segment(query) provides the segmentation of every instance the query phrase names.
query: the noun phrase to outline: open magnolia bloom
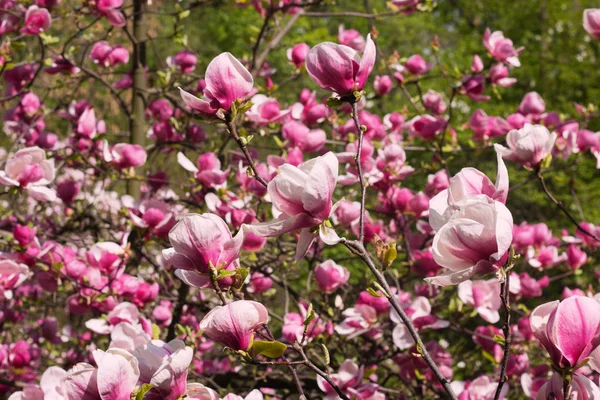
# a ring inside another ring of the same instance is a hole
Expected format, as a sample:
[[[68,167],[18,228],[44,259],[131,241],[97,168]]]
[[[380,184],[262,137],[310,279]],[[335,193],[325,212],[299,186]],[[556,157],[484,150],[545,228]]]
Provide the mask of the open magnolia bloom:
[[[586,377],[577,373],[573,375],[571,386],[571,400],[593,400],[600,399],[600,390],[596,385],[596,384]],[[537,394],[536,400],[565,400],[563,388],[563,380],[559,373],[555,372],[549,381],[543,385]]]
[[[221,119],[224,119],[224,113],[229,111],[233,103],[238,99],[242,99],[249,94],[253,87],[253,78],[249,71],[230,53],[225,52],[213,59],[208,66],[205,75],[206,86],[203,92],[204,98],[203,100],[181,89],[180,90],[181,96],[185,104],[193,110],[208,116],[214,116]]]
[[[327,244],[337,244],[340,240],[335,231],[324,224],[334,210],[332,199],[338,174],[338,159],[331,151],[324,155],[301,164],[297,167],[290,164],[284,164],[279,167],[280,172],[268,185],[268,193],[274,206],[281,214],[275,220],[268,222],[243,226],[243,231],[252,232],[260,236],[269,237],[279,236],[294,231],[301,231],[296,248],[296,260],[303,258],[316,236],[313,229],[319,227],[320,238]]]
[[[54,159],[47,160],[45,151],[39,147],[29,147],[17,151],[14,155],[10,156],[4,167],[4,171],[0,171],[0,184],[11,186],[20,187],[26,190],[35,199],[39,201],[54,201],[56,198],[56,192],[46,186],[54,180],[55,176],[55,172]]]

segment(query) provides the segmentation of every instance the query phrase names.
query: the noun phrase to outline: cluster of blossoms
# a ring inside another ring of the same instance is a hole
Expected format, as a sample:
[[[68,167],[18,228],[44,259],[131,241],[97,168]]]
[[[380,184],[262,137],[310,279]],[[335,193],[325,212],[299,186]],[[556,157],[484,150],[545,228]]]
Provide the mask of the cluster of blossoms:
[[[132,41],[132,49],[108,34],[92,42],[78,32],[85,54],[76,58],[68,48],[53,52],[49,63],[1,63],[7,104],[2,125],[11,145],[0,151],[0,328],[0,394],[11,400],[155,400],[272,400],[292,397],[369,400],[445,397],[462,400],[494,400],[523,397],[537,400],[600,399],[600,293],[577,280],[585,273],[599,279],[591,264],[600,246],[600,227],[577,219],[550,191],[543,179],[553,165],[589,159],[600,169],[600,133],[588,130],[594,107],[577,105],[572,115],[546,110],[546,102],[538,92],[526,93],[517,110],[507,116],[489,116],[482,109],[466,112],[462,129],[452,117],[455,97],[478,105],[491,100],[489,86],[500,91],[517,83],[510,74],[523,51],[501,32],[487,29],[480,40],[492,63],[485,67],[480,55],[473,54],[458,71],[450,96],[433,86],[411,98],[406,85],[445,70],[424,51],[404,58],[392,54],[379,66],[376,37],[340,25],[335,42],[297,43],[285,52],[295,78],[306,75],[311,81],[291,103],[280,100],[275,69],[263,61],[239,59],[227,51],[215,57],[198,77],[199,58],[189,47],[157,61],[161,68],[156,91],[138,87],[151,71],[140,68],[140,40]],[[143,121],[149,146],[124,139],[108,110],[74,95],[55,104],[33,85],[39,74],[50,80],[95,79],[116,101],[133,126]],[[539,180],[544,195],[575,224],[556,235],[545,222],[514,221],[509,169],[513,175]],[[39,0],[26,7],[12,0],[0,0],[0,34],[19,39],[38,36],[45,47],[59,1]],[[84,1],[77,11],[130,36],[127,19],[140,20],[119,0]],[[452,175],[450,154],[466,151],[469,145],[496,162],[496,180],[470,166]],[[297,19],[309,5],[299,0],[270,2],[237,0],[241,8],[251,5],[267,22],[277,11]],[[403,92],[414,109],[382,113],[377,102]],[[595,39],[600,38],[600,10],[585,10],[583,28]],[[408,15],[426,7],[418,0],[391,0],[392,13]],[[574,287],[562,286],[562,299],[545,302],[553,283],[568,278]],[[135,106],[129,109],[121,92],[131,87]],[[177,24],[190,14],[177,9]],[[124,196],[124,183],[139,188]],[[468,146],[463,131],[473,132]]]

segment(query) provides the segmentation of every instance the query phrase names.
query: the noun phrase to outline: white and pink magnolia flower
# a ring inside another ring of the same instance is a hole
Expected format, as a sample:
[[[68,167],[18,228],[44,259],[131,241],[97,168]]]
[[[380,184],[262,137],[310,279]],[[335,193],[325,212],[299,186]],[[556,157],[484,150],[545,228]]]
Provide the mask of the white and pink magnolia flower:
[[[517,162],[528,167],[535,167],[550,154],[554,146],[557,136],[556,132],[550,133],[547,128],[542,125],[535,125],[525,124],[524,127],[518,130],[513,130],[508,133],[506,140],[509,148],[506,148],[500,145],[496,146],[497,151],[501,154],[503,158]]]
[[[494,400],[498,384],[496,381],[485,375],[483,375],[469,382],[453,381],[451,387],[458,396],[459,399]],[[501,400],[505,400],[510,386],[505,384],[501,391],[499,399]]]
[[[211,283],[210,273],[212,268],[219,270],[232,270],[238,268],[238,257],[243,241],[243,232],[238,233],[234,239],[225,221],[215,214],[208,213],[204,214],[189,214],[182,218],[172,229],[169,234],[169,241],[173,247],[162,251],[166,263],[172,264],[177,269],[175,274],[188,285],[199,287],[208,287]]]
[[[138,360],[140,373],[139,380],[139,384],[151,384],[153,386],[148,395],[151,399],[154,396],[166,400],[176,400],[186,393],[188,368],[192,361],[193,351],[191,347],[185,346],[184,342],[178,339],[174,339],[168,343],[158,340],[151,341],[135,349],[133,356]]]
[[[346,336],[350,339],[361,335],[370,331],[375,327],[377,320],[377,311],[374,307],[364,304],[356,304],[355,307],[349,308],[343,311],[344,320],[342,322],[335,326],[335,332],[341,335]]]
[[[278,100],[266,96],[261,94],[257,94],[251,98],[252,106],[245,116],[250,120],[261,126],[265,126],[272,123],[276,123],[280,122],[287,117],[291,110],[286,110],[282,111]]]
[[[592,37],[596,39],[600,39],[600,11],[599,7],[594,9],[586,9],[583,14],[583,24],[584,28]]]
[[[147,159],[147,154],[145,150],[140,144],[119,143],[111,146],[104,140],[104,161],[114,164],[118,169],[126,169],[143,165]]]
[[[518,56],[524,48],[515,49],[512,40],[504,37],[502,31],[496,31],[492,33],[489,28],[484,32],[483,43],[495,60],[505,62],[516,67],[520,67],[520,63]]]
[[[0,299],[12,299],[13,295],[13,290],[23,283],[29,276],[29,269],[27,265],[8,259],[0,259]]]
[[[297,68],[301,68],[304,64],[307,55],[310,50],[310,46],[305,43],[299,43],[292,48],[288,49],[286,54],[289,61],[294,64]]]
[[[362,52],[365,48],[366,43],[364,37],[360,33],[360,32],[354,29],[348,29],[347,31],[342,23],[338,28],[338,42],[342,45],[346,46],[356,51]]]
[[[254,301],[238,300],[223,306],[218,306],[214,308],[207,314],[204,317],[200,323],[200,328],[204,334],[213,340],[222,343],[232,349],[246,351],[252,345],[254,333],[259,327],[268,322],[269,318],[267,309],[260,303]]]
[[[316,84],[323,89],[336,93],[341,96],[346,96],[363,89],[367,79],[374,66],[376,55],[376,49],[369,33],[366,43],[364,52],[361,58],[356,50],[345,45],[340,45],[330,42],[321,43],[311,49],[306,58],[306,68],[309,75]]]
[[[440,329],[448,327],[450,325],[448,321],[440,319],[431,314],[431,304],[427,298],[419,296],[403,308],[411,320],[416,329]],[[390,314],[390,318],[396,325],[392,333],[393,342],[400,350],[404,350],[408,349],[414,345],[414,341],[407,327],[403,322],[395,310],[391,309]]]
[[[496,280],[490,280],[486,281],[482,280],[469,280],[459,284],[458,289],[458,296],[462,302],[473,307],[482,318],[488,322],[493,324],[499,321],[500,317],[498,310],[501,308],[500,289],[500,283]]]
[[[175,224],[175,215],[166,203],[163,201],[155,199],[142,201],[136,211],[130,209],[129,214],[131,219],[135,225],[141,228],[148,229],[157,236],[166,236],[171,229]]]
[[[208,116],[215,116],[220,119],[224,119],[224,114],[230,110],[233,103],[237,100],[244,99],[251,91],[253,87],[253,78],[249,71],[231,54],[227,52],[221,54],[210,62],[205,73],[205,87],[203,91],[204,99],[201,99],[181,89],[180,90],[182,98],[185,104],[193,110]]]
[[[40,379],[40,383],[39,387],[35,386],[30,386],[25,388],[21,391],[14,392],[7,400],[68,400],[67,393],[65,387],[65,383],[67,376],[67,372],[58,366],[51,366],[45,370]]]
[[[261,236],[270,237],[277,236],[294,231],[301,230],[296,249],[296,260],[302,259],[316,236],[310,230],[320,225],[320,237],[326,244],[333,244],[338,243],[340,239],[333,230],[324,226],[323,222],[329,218],[333,210],[332,199],[338,173],[338,160],[333,153],[329,152],[324,155],[305,162],[296,167],[290,164],[284,164],[279,167],[280,172],[268,185],[268,193],[275,209],[281,213],[275,220],[263,223],[243,226],[246,230]]]
[[[214,391],[214,390],[199,383],[188,383],[186,391],[186,399],[193,400],[221,400],[217,392]]]
[[[131,397],[140,376],[138,361],[131,353],[121,349],[108,349],[107,351],[95,350],[93,355],[96,367],[86,363],[77,364],[67,372],[67,377],[65,385],[68,400],[92,399],[111,400],[125,400]]]
[[[41,8],[36,5],[31,5],[27,10],[25,16],[25,23],[23,27],[20,31],[26,35],[38,35],[48,30],[51,24],[51,16],[49,12],[46,8]]]
[[[215,153],[209,152],[201,154],[197,161],[197,165],[193,165],[195,164],[180,151],[177,155],[177,161],[182,167],[188,171],[195,173],[196,179],[206,186],[213,187],[224,185],[231,169],[222,170],[221,162]]]
[[[4,171],[0,171],[0,184],[22,188],[28,192],[33,198],[39,201],[54,201],[56,198],[56,192],[46,186],[55,179],[55,172],[54,159],[46,159],[46,154],[44,150],[38,147],[29,147],[17,151],[14,155],[10,156],[4,167]]]
[[[600,399],[600,390],[596,384],[584,375],[577,373],[575,373],[572,378],[571,383],[571,395],[568,399],[579,400],[591,400]],[[564,391],[563,379],[559,373],[555,372],[549,381],[543,385],[541,389],[537,392],[536,400],[565,400]]]
[[[139,321],[140,316],[137,306],[128,302],[121,302],[112,309],[107,315],[105,319],[90,319],[85,324],[87,328],[99,334],[105,335],[110,334],[117,325],[121,323],[126,323],[132,325],[136,325]]]
[[[572,296],[560,302],[556,301],[543,304],[534,309],[530,316],[530,323],[532,332],[548,352],[554,366],[561,369],[576,370],[586,363],[590,354],[600,343],[600,308],[597,301],[583,296]]]
[[[344,267],[337,264],[332,260],[327,260],[315,266],[314,276],[319,288],[326,293],[332,293],[347,282],[350,276],[349,271]]]

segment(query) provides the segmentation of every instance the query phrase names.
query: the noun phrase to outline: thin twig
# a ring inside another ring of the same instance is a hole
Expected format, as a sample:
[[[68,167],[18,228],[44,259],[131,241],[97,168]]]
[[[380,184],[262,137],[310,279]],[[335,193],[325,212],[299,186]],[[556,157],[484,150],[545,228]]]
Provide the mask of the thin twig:
[[[359,138],[357,147],[356,160],[358,174],[361,191],[361,198],[360,202],[361,206],[361,211],[359,217],[359,237],[358,239],[361,244],[364,242],[364,223],[366,188],[365,182],[362,170],[361,160],[361,156],[364,132],[361,126],[358,116],[358,107],[356,101],[352,103],[352,116],[356,126]]]
[[[505,312],[505,316],[504,323],[502,328],[504,335],[503,357],[501,363],[500,375],[497,388],[495,394],[494,400],[499,400],[503,386],[507,380],[506,371],[508,361],[510,357],[511,335],[510,323],[511,319],[510,296],[510,292],[509,288],[510,284],[510,273],[507,268],[504,281],[501,283],[500,296]]]
[[[237,132],[237,128],[234,121],[227,121],[226,124],[228,130],[230,134],[236,142],[247,160],[252,171],[255,179],[264,186],[267,187],[267,182],[261,177],[256,169],[255,163],[252,156],[250,154],[244,141],[242,141]]]

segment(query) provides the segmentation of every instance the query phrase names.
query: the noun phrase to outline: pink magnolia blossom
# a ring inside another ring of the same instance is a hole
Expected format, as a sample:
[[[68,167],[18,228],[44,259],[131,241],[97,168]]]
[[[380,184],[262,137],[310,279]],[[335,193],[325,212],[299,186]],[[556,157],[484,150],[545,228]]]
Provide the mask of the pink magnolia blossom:
[[[579,268],[584,265],[587,261],[587,254],[577,246],[571,243],[567,248],[566,253],[565,251],[567,264],[574,270]]]
[[[497,171],[496,182],[494,183],[484,174],[480,171],[472,167],[463,168],[460,172],[450,179],[450,183],[448,189],[442,191],[431,199],[429,214],[430,223],[434,229],[442,225],[447,218],[444,215],[452,210],[454,203],[463,200],[476,197],[480,195],[484,195],[503,204],[506,203],[509,187],[509,175],[500,153],[497,152]]]
[[[363,334],[367,334],[374,330],[378,315],[376,309],[370,305],[357,303],[354,307],[344,310],[342,314],[344,318],[340,323],[335,326],[335,332],[343,336],[348,336],[348,340]]]
[[[585,376],[577,373],[575,373],[572,378],[571,385],[571,390],[569,399],[576,400],[594,400],[600,398],[600,390],[596,384]],[[537,393],[536,400],[567,400],[564,395],[563,386],[563,379],[559,373],[555,372],[547,383],[543,385]]]
[[[265,126],[269,124],[281,122],[281,120],[288,116],[290,110],[282,111],[279,103],[276,99],[267,97],[266,95],[258,94],[252,97],[251,102],[254,104],[246,114],[247,118],[261,126]]]
[[[333,153],[329,152],[324,155],[313,159],[301,164],[297,167],[289,164],[284,164],[279,167],[280,172],[268,185],[268,192],[274,207],[281,213],[274,221],[244,226],[246,229],[260,236],[269,237],[277,236],[294,231],[301,230],[296,250],[296,260],[303,258],[315,237],[311,229],[320,225],[320,235],[322,240],[329,244],[339,243],[339,238],[332,229],[325,227],[322,223],[329,218],[332,211],[332,198],[338,172],[338,161]]]
[[[249,349],[253,341],[254,333],[259,327],[268,322],[269,318],[267,309],[260,303],[254,301],[238,300],[223,306],[214,307],[200,322],[200,328],[208,337],[233,349],[245,351]]]
[[[425,114],[413,118],[413,119],[407,122],[409,133],[413,136],[418,137],[424,140],[433,140],[442,133],[447,124],[447,122],[445,118],[438,116],[435,117]]]
[[[142,146],[137,144],[121,143],[116,144],[110,147],[108,146],[107,142],[104,142],[104,160],[115,165],[118,169],[126,169],[134,167],[138,167],[146,163],[147,155],[145,150]]]
[[[175,56],[167,58],[167,63],[169,66],[173,66],[179,69],[182,73],[187,74],[193,72],[195,69],[198,61],[198,57],[194,52],[187,50],[183,50],[176,54]]]
[[[153,199],[144,201],[138,206],[138,213],[134,212],[131,209],[129,214],[131,219],[136,226],[147,229],[150,229],[153,234],[161,237],[166,236],[175,224],[175,216],[166,203],[162,201]]]
[[[39,387],[32,386],[24,388],[23,391],[14,392],[7,400],[67,400],[67,396],[64,385],[67,377],[67,372],[61,368],[56,366],[51,366],[42,374]]]
[[[495,60],[505,62],[516,67],[520,67],[520,62],[517,56],[522,52],[523,48],[515,49],[511,40],[505,37],[501,31],[496,31],[492,33],[489,28],[484,32],[483,43]]]
[[[511,125],[505,120],[499,117],[488,116],[483,110],[479,109],[474,113],[469,120],[469,126],[474,132],[474,139],[481,141],[486,141],[492,138],[504,135],[511,130]]]
[[[474,101],[486,101],[490,99],[490,96],[484,95],[485,89],[485,77],[482,75],[468,75],[463,77],[462,82],[461,91]]]
[[[247,396],[243,397],[235,394],[229,394],[225,396],[222,400],[264,400],[264,396],[263,396],[262,392],[257,389],[253,389]]]
[[[294,64],[297,68],[301,68],[304,64],[308,53],[310,50],[310,46],[305,43],[299,43],[292,48],[287,50],[287,57],[290,62]]]
[[[404,67],[412,74],[417,76],[422,75],[428,72],[432,68],[433,64],[426,62],[421,55],[418,54],[410,56],[406,62],[405,61]]]
[[[583,14],[583,24],[584,28],[590,35],[596,39],[600,39],[600,9],[586,9]]]
[[[80,72],[80,68],[76,66],[70,61],[66,59],[61,56],[57,56],[52,59],[51,67],[46,68],[44,71],[52,75],[59,73],[64,74],[76,74]]]
[[[557,301],[549,302],[537,307],[530,315],[531,328],[535,336],[546,349],[550,355],[553,365],[561,369],[575,370],[586,363],[586,359],[590,354],[600,343],[600,309],[597,302],[591,298],[580,296],[574,296],[566,299],[561,302]]]
[[[208,116],[215,116],[220,119],[224,119],[224,114],[230,110],[233,103],[237,100],[243,100],[245,96],[251,92],[253,85],[253,77],[243,65],[231,54],[227,52],[219,55],[210,62],[205,73],[205,87],[203,91],[204,99],[199,98],[181,89],[180,90],[182,98],[185,104],[193,110]]]
[[[457,393],[459,399],[463,400],[493,400],[497,389],[498,383],[496,382],[488,376],[483,375],[470,382],[453,381],[452,386],[453,390]],[[505,400],[509,389],[509,385],[504,385],[501,391],[499,399]]]
[[[321,290],[326,293],[332,293],[347,282],[350,276],[349,270],[337,264],[332,260],[327,260],[322,263],[317,265],[315,268],[314,275],[318,285]]]
[[[423,103],[426,108],[434,114],[438,115],[443,114],[446,110],[447,106],[443,99],[443,97],[438,93],[432,90],[428,90],[423,97]]]
[[[440,329],[448,327],[451,324],[447,321],[439,319],[431,314],[431,304],[427,298],[420,296],[415,298],[412,302],[408,303],[403,307],[416,329]],[[407,327],[393,308],[390,312],[390,318],[396,325],[392,333],[393,343],[401,350],[406,350],[413,346],[415,343]]]
[[[126,25],[127,23],[125,16],[120,9],[123,5],[123,0],[98,0],[93,2],[99,14],[103,15],[113,26],[121,27]]]
[[[508,78],[509,72],[508,68],[504,65],[499,63],[490,69],[490,79],[494,85],[496,84],[502,87],[509,87],[513,85],[517,82],[516,78]]]
[[[116,325],[124,322],[131,325],[137,324],[139,320],[139,310],[134,304],[127,302],[121,302],[114,309],[109,312],[105,319],[90,319],[85,324],[87,328],[99,334],[110,334]]]
[[[473,57],[472,63],[471,70],[473,73],[479,73],[483,71],[484,67],[483,61],[481,59],[479,55],[475,54]]]
[[[299,121],[291,121],[284,124],[282,128],[282,136],[289,141],[289,145],[293,147],[297,147],[304,152],[314,152],[319,150],[324,146],[327,137],[325,132],[321,129],[310,129]]]
[[[385,75],[379,76],[379,75],[375,77],[375,78],[373,86],[375,90],[379,96],[383,96],[387,94],[392,90],[393,84],[392,79],[388,76],[390,75]]]
[[[342,45],[346,46],[354,50],[362,53],[365,49],[366,44],[365,40],[358,30],[352,29],[346,30],[343,24],[338,27],[338,42]]]
[[[46,31],[50,27],[51,23],[51,16],[46,8],[41,8],[36,5],[31,5],[27,10],[25,17],[25,24],[20,33],[27,35],[38,35]]]
[[[29,147],[17,151],[14,155],[10,156],[4,167],[4,171],[0,171],[0,183],[7,186],[13,186],[25,189],[35,199],[39,201],[54,201],[56,198],[55,190],[45,187],[54,180],[55,174],[54,159],[47,160],[46,155],[44,150],[38,147]]]
[[[95,63],[105,67],[113,67],[119,64],[126,64],[129,60],[129,51],[121,46],[111,46],[107,41],[97,41],[90,51],[89,58]]]
[[[192,361],[193,351],[191,347],[185,346],[184,342],[178,339],[174,339],[168,343],[158,340],[151,341],[146,344],[135,349],[133,356],[138,360],[140,373],[139,380],[140,384],[152,384],[153,386],[146,396],[150,398],[156,397],[166,400],[175,400],[186,393],[188,368]]]
[[[29,276],[29,269],[27,265],[19,263],[9,259],[0,259],[0,299],[13,299],[13,294],[12,290],[16,288],[24,282]]]
[[[524,97],[521,102],[519,107],[518,112],[523,115],[539,115],[545,112],[546,104],[542,97],[536,92],[528,92]]]
[[[334,92],[343,97],[351,94],[355,91],[359,91],[364,88],[366,81],[374,66],[376,55],[376,49],[369,33],[363,55],[360,58],[356,51],[350,47],[329,42],[322,43],[312,48],[309,52],[306,59],[306,68],[309,75],[315,83],[323,89]]]
[[[465,281],[473,276],[495,272],[504,261],[512,240],[513,219],[511,214],[504,204],[489,197],[484,194],[466,197],[452,203],[440,219],[438,211],[430,209],[430,225],[437,231],[434,237],[432,248],[434,259],[437,263],[449,271],[437,277],[425,278],[429,282],[442,286],[453,285]]]
[[[249,292],[254,294],[259,295],[267,291],[272,288],[273,281],[270,277],[263,274],[259,272],[255,272],[251,274],[248,290]]]
[[[493,324],[499,321],[500,316],[498,311],[501,305],[500,292],[500,283],[496,280],[477,280],[473,281],[469,280],[459,284],[458,289],[458,296],[462,302],[473,307],[482,318],[488,322]]]
[[[503,158],[517,162],[528,167],[535,167],[551,152],[557,137],[556,132],[550,133],[547,128],[541,125],[534,125],[526,124],[522,129],[510,131],[507,136],[507,144],[509,148],[500,145],[496,146],[497,151],[501,154]]]
[[[124,321],[114,326],[110,335],[111,340],[110,343],[109,348],[117,348],[125,350],[132,354],[135,349],[146,344],[151,341],[151,337],[149,333],[150,329],[145,329],[143,325],[138,323],[134,324]],[[140,323],[145,320],[140,319]]]
[[[169,241],[173,247],[162,251],[166,262],[177,268],[176,275],[187,284],[199,287],[208,287],[211,282],[209,274],[212,266],[218,270],[232,270],[238,268],[238,256],[243,240],[243,234],[238,234],[234,239],[226,223],[220,217],[214,214],[189,214],[182,218],[172,229],[169,234]]]
[[[196,179],[204,185],[209,187],[223,185],[226,181],[228,175],[230,171],[228,167],[225,171],[221,170],[221,162],[215,153],[210,152],[200,155],[197,161],[197,166],[182,153],[180,151],[177,155],[177,162],[185,169],[196,174]]]
[[[96,349],[93,354],[97,367],[84,363],[77,364],[67,372],[67,377],[65,386],[68,400],[92,399],[111,400],[129,400],[138,381],[140,372],[137,359],[130,353],[122,349],[112,348],[104,352]]]

